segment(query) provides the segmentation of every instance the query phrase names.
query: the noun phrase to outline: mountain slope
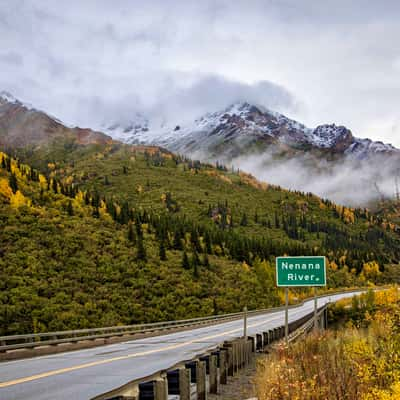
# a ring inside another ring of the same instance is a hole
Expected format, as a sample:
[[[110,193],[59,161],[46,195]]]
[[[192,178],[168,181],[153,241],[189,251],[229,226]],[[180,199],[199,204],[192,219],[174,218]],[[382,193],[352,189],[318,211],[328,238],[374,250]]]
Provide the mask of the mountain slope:
[[[20,101],[7,92],[0,92],[0,145],[5,148],[12,147],[40,146],[60,138],[64,139],[69,138],[82,144],[95,143],[106,143],[112,140],[109,136],[99,132],[95,132],[89,129],[73,128],[68,128],[58,120],[41,111],[37,110],[31,106]]]

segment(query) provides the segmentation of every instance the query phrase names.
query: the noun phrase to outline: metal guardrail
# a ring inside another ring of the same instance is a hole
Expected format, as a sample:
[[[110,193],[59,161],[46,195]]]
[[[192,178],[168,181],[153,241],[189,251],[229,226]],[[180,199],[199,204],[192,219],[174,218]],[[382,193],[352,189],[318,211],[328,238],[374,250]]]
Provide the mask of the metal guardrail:
[[[197,397],[202,400],[207,398],[204,392],[218,394],[220,385],[229,384],[227,376],[234,376],[239,369],[247,367],[256,352],[264,352],[269,346],[273,349],[284,344],[285,336],[283,325],[249,336],[238,337],[225,342],[212,349],[208,349],[205,353],[201,353],[190,359],[182,360],[169,368],[157,371],[146,377],[139,378],[111,391],[96,396],[91,400],[120,400],[125,399],[138,400],[145,397],[153,400],[165,399],[167,395],[186,400]],[[314,310],[289,324],[290,331],[289,342],[294,341],[302,337],[314,327],[315,319]],[[197,369],[204,360],[208,366],[203,366],[203,374],[194,373],[195,387],[193,392],[190,375],[185,371],[195,364]],[[328,303],[318,309],[317,319],[321,319],[331,303]],[[323,328],[319,321],[319,329]],[[199,385],[202,390],[198,392]],[[214,367],[210,368],[213,363]]]
[[[228,314],[181,320],[121,326],[116,326],[100,328],[60,331],[43,333],[0,336],[0,352],[5,352],[9,350],[26,349],[42,346],[53,345],[83,341],[92,341],[98,339],[106,339],[112,337],[116,337],[131,336],[137,334],[151,333],[162,331],[167,331],[171,329],[192,327],[235,320],[243,318],[243,312],[237,312]],[[284,306],[279,307],[249,311],[247,315],[255,315],[272,313],[278,311],[285,310]],[[337,292],[331,292],[318,296],[318,298],[349,292],[360,292],[366,289],[358,289],[356,290],[348,290]],[[302,305],[313,298],[308,298],[297,304],[289,306],[290,309],[303,306]]]
[[[307,334],[310,330],[314,328],[315,320],[314,316],[312,314],[309,319],[301,326],[290,334],[289,335],[288,341],[289,343],[293,342]],[[316,316],[318,320],[322,317],[322,315],[328,308],[331,303],[328,303],[319,309]]]

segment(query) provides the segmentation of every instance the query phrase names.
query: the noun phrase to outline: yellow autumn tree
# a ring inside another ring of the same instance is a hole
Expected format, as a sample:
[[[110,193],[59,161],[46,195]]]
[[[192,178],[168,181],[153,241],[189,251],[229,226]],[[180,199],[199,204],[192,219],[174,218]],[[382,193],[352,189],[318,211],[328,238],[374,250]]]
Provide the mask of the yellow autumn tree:
[[[1,195],[7,199],[9,201],[11,197],[13,194],[8,182],[8,180],[4,178],[0,178],[0,195]]]
[[[18,190],[14,195],[13,193],[10,199],[10,205],[14,208],[18,208],[22,206],[30,206],[30,200],[27,198]]]
[[[363,264],[363,267],[361,272],[360,277],[365,279],[366,280],[374,281],[378,278],[381,273],[378,263],[376,261],[372,261]]]

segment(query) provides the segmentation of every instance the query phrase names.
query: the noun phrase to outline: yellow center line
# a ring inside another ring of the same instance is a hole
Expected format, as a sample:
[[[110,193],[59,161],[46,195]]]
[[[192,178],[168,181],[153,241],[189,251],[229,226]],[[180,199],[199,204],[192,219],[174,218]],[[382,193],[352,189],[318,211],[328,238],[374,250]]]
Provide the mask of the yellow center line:
[[[87,368],[101,365],[109,363],[152,354],[176,349],[198,342],[205,341],[241,331],[244,328],[238,328],[227,331],[213,335],[191,340],[183,343],[172,345],[157,349],[150,350],[138,353],[134,353],[123,356],[116,357],[92,362],[73,366],[67,368],[59,369],[42,373],[5,382],[0,382],[0,388],[3,388],[36,380],[52,376]],[[247,326],[250,328],[256,327],[283,317],[280,316]]]

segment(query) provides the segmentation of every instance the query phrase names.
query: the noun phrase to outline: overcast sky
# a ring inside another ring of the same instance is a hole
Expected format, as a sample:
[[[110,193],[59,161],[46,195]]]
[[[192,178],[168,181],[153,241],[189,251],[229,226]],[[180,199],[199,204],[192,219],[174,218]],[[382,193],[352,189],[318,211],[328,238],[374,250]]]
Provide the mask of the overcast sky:
[[[127,120],[136,110],[172,118],[191,118],[206,111],[213,111],[234,101],[247,99],[285,113],[312,127],[321,123],[345,124],[358,137],[369,137],[400,145],[400,2],[385,0],[259,0],[212,1],[168,0],[85,0],[68,1],[40,0],[0,0],[0,88],[55,115],[68,123],[86,125],[105,120]]]

